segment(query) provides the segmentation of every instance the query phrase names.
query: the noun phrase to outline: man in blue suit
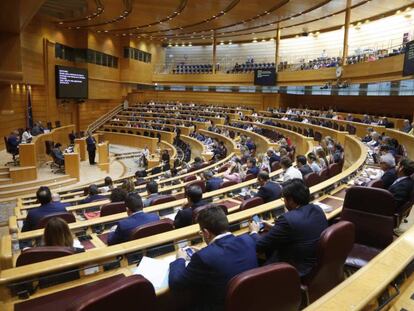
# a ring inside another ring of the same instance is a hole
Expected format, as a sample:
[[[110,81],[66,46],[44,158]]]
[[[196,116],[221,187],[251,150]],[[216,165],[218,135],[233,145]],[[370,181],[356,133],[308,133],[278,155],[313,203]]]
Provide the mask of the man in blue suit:
[[[414,182],[411,177],[414,173],[414,161],[409,159],[405,158],[399,161],[397,168],[397,179],[393,183],[388,189],[394,197],[397,203],[397,208],[402,207],[405,203],[409,201],[414,186]]]
[[[192,223],[192,214],[195,209],[204,205],[206,205],[206,201],[202,200],[203,193],[201,187],[197,185],[194,185],[189,187],[185,194],[188,202],[187,206],[179,211],[176,215],[174,221],[174,226],[176,229],[191,225]]]
[[[190,310],[212,310],[217,311],[224,310],[224,305],[227,283],[235,276],[243,272],[257,267],[257,262],[255,245],[255,241],[248,235],[235,236],[230,233],[228,228],[229,224],[226,216],[221,208],[214,205],[202,211],[201,211],[198,217],[198,221],[200,228],[200,233],[208,246],[195,252],[191,257],[190,261],[186,267],[187,253],[181,249],[178,251],[176,260],[170,264],[169,279],[169,286],[172,291],[178,294],[180,290],[191,290],[192,301]]]
[[[251,175],[257,176],[260,170],[258,166],[257,168],[256,162],[256,159],[252,157],[249,157],[247,161],[247,168],[246,175],[253,174]]]
[[[53,203],[55,207],[61,208],[65,208],[72,205],[69,203],[65,203],[61,202],[61,199],[59,194],[57,193],[53,193],[52,196],[52,203]]]
[[[210,169],[203,172],[204,181],[205,179],[206,183],[206,192],[217,190],[218,190],[223,182],[223,179],[219,177],[215,177]]]
[[[390,153],[386,153],[386,154],[381,156],[379,161],[380,167],[384,172],[384,173],[381,178],[382,182],[383,180],[383,185],[384,189],[388,189],[394,182],[397,178],[397,176],[395,166],[395,160],[394,156]]]
[[[144,213],[142,209],[143,209],[143,203],[141,198],[138,194],[134,193],[129,193],[125,200],[125,204],[127,209],[128,218],[119,221],[115,231],[111,232],[108,237],[108,245],[112,245],[122,243],[130,240],[130,235],[133,229],[145,224],[160,220],[159,217],[156,213]]]
[[[57,206],[52,202],[52,195],[50,189],[47,187],[42,186],[38,190],[36,194],[37,200],[40,204],[40,207],[29,210],[28,214],[24,222],[22,230],[23,232],[37,229],[40,220],[44,217],[48,215],[60,212],[66,212],[65,206]]]
[[[79,202],[79,204],[84,204],[107,199],[108,198],[99,194],[99,189],[95,184],[91,184],[88,188],[88,196],[84,199]]]
[[[269,175],[266,171],[260,171],[257,177],[258,182],[260,186],[259,190],[255,195],[256,197],[260,197],[263,199],[264,203],[270,202],[279,199],[281,196],[282,190],[281,186],[277,183],[270,180]]]
[[[268,259],[266,263],[281,262],[286,262],[294,266],[302,277],[309,273],[316,263],[316,249],[321,233],[329,226],[325,215],[319,206],[313,204],[309,204],[310,198],[309,188],[299,179],[293,179],[283,183],[283,190],[282,194],[285,202],[285,207],[289,210],[278,218],[273,226],[269,223],[263,222],[270,231],[262,237],[258,235],[260,225],[254,222],[250,222],[250,231],[252,236],[257,240],[256,248],[259,253],[265,253]]]

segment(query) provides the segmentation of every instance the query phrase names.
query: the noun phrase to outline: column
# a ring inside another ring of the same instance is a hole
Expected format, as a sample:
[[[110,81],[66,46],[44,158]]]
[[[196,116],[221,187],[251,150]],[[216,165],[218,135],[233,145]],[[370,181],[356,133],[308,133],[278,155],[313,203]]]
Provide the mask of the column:
[[[213,71],[212,71],[214,75],[216,72],[216,33],[214,30],[213,35],[213,48],[212,63],[213,63],[212,65]]]
[[[276,69],[278,69],[278,65],[280,61],[280,43],[281,31],[279,23],[278,22],[276,33],[276,38],[275,45],[276,43],[275,52],[275,65]]]
[[[347,0],[346,10],[344,28],[344,34],[343,47],[342,64],[345,65],[346,65],[346,59],[348,55],[348,43],[349,29],[351,13],[351,0]]]

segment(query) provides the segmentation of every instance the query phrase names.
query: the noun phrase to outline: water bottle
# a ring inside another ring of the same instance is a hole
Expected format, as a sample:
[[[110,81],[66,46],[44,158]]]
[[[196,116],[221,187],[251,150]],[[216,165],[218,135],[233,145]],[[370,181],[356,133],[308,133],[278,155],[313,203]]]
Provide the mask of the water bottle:
[[[11,237],[12,251],[14,255],[20,251],[20,247],[18,238],[17,233],[17,229],[11,229],[10,234],[11,232]]]

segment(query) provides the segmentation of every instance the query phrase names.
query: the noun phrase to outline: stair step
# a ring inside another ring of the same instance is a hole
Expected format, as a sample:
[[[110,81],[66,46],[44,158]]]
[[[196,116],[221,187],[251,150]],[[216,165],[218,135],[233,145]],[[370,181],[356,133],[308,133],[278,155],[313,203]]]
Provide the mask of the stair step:
[[[29,186],[25,188],[20,187],[19,189],[14,189],[10,190],[0,191],[0,198],[10,198],[25,194],[34,193],[36,192],[39,186],[35,185],[36,186]],[[67,186],[78,182],[76,178],[68,178],[67,176],[67,179],[56,182],[50,183],[45,182],[41,185],[47,186],[52,189],[55,189],[61,187]]]
[[[12,179],[10,178],[0,178],[0,185],[9,184],[13,183],[12,182]]]
[[[9,178],[10,176],[10,172],[8,171],[6,172],[0,171],[0,178]]]
[[[41,186],[46,185],[49,183],[54,183],[63,181],[70,177],[68,176],[70,175],[64,175],[50,179],[36,180],[16,183],[8,185],[4,185],[0,186],[0,192],[4,191],[15,190],[19,189],[20,188],[25,188],[37,186],[37,187]]]
[[[0,166],[0,172],[9,172],[9,167],[5,166]]]

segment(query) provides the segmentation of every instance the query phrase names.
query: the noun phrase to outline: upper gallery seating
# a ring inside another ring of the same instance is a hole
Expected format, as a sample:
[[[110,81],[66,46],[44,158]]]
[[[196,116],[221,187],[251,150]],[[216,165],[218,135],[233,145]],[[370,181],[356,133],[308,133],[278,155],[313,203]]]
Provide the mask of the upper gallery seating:
[[[205,73],[212,73],[213,69],[211,64],[201,64],[193,65],[185,64],[181,64],[174,67],[176,68],[172,70],[172,73],[177,74],[186,74]]]

